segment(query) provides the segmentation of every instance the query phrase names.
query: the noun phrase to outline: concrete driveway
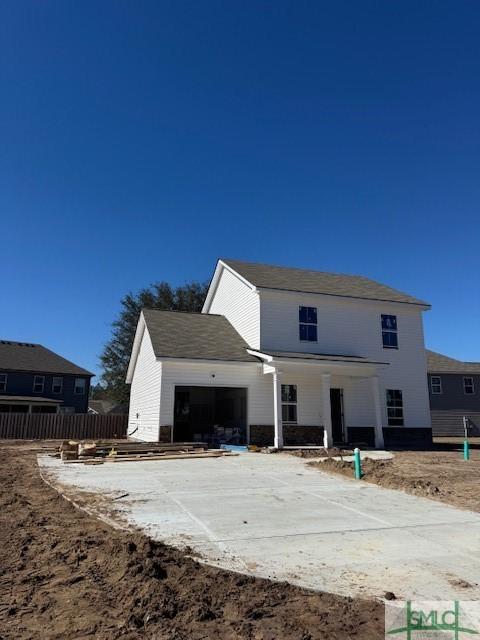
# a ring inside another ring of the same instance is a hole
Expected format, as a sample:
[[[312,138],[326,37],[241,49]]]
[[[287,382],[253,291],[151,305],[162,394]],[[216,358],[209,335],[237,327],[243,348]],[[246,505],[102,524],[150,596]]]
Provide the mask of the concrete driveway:
[[[323,473],[308,467],[303,460],[285,454],[267,455],[249,453],[234,457],[189,460],[111,463],[98,466],[64,465],[58,460],[45,456],[38,457],[42,474],[74,499],[79,490],[98,493],[109,498],[93,502],[98,515],[109,514],[114,506],[118,518],[140,527],[151,537],[179,547],[189,545],[206,562],[225,568],[346,595],[382,596],[385,591],[393,591],[398,598],[453,599],[473,600],[480,598],[480,514],[464,511],[428,500]]]

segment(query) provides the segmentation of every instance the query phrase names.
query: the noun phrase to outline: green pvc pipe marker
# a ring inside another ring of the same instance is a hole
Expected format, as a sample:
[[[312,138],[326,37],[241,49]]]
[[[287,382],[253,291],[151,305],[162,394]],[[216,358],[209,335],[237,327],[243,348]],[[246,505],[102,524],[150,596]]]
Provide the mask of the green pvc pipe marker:
[[[464,442],[464,447],[463,454],[464,460],[469,460],[470,455],[469,450],[469,444],[467,439],[465,439]]]
[[[355,448],[354,451],[354,470],[355,478],[359,481],[362,477],[361,462],[360,452],[359,448]]]

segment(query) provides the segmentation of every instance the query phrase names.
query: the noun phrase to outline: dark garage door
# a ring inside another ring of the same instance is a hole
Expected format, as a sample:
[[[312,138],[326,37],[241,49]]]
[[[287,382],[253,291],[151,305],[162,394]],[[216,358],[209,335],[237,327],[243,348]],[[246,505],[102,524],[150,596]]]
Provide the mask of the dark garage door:
[[[217,446],[224,443],[237,444],[242,444],[246,443],[247,409],[247,388],[221,387],[175,386],[174,422],[174,441],[203,441],[212,446]]]

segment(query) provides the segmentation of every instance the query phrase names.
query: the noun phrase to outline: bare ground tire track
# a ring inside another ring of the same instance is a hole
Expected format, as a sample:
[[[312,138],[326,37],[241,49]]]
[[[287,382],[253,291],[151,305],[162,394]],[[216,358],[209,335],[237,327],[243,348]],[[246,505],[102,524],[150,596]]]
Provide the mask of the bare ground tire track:
[[[285,583],[276,583],[204,566],[174,549],[152,541],[140,534],[117,531],[76,509],[40,479],[34,452],[20,445],[0,444],[2,462],[0,469],[0,638],[21,640],[91,638],[101,639],[142,638],[177,640],[206,638],[266,640],[296,639],[301,640],[360,638],[364,640],[383,637],[383,605],[377,602],[350,599],[326,593],[313,593]]]

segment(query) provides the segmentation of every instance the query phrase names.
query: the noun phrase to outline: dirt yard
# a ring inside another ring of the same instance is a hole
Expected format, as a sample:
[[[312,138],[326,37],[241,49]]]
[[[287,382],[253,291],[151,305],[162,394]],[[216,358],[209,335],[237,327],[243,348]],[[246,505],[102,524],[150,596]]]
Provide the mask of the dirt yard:
[[[472,448],[470,461],[464,461],[460,445],[445,442],[437,446],[437,451],[420,451],[397,452],[392,460],[373,460],[367,459],[362,462],[363,480],[388,488],[401,490],[415,495],[428,497],[457,507],[474,511],[480,511],[480,449]],[[323,462],[309,463],[323,471],[340,473],[353,479],[353,464],[330,459]]]
[[[308,592],[285,583],[274,583],[204,566],[176,550],[154,542],[139,534],[119,532],[77,510],[40,479],[32,447],[2,443],[0,449],[3,463],[0,468],[0,636],[3,640],[94,638],[98,640],[145,638],[159,640],[241,639],[256,640],[302,640],[358,638],[364,640],[383,637],[383,605],[377,602],[348,599],[325,593]]]

